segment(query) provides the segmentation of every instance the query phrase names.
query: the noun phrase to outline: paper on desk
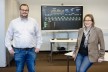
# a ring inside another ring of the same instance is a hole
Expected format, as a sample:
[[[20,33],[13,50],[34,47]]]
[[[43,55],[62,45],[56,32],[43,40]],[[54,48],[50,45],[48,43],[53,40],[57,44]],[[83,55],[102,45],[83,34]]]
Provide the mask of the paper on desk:
[[[108,61],[108,52],[105,52],[104,59],[104,61]],[[67,56],[72,56],[73,52],[69,52],[64,54]]]
[[[67,56],[72,56],[73,54],[73,52],[69,52],[64,54]]]

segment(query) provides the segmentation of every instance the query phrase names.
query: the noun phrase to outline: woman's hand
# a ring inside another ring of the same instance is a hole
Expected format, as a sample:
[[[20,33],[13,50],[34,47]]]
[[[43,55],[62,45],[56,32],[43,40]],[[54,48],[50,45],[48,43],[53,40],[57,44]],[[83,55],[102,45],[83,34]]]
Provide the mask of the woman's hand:
[[[73,52],[72,57],[75,58],[75,53],[74,54]]]

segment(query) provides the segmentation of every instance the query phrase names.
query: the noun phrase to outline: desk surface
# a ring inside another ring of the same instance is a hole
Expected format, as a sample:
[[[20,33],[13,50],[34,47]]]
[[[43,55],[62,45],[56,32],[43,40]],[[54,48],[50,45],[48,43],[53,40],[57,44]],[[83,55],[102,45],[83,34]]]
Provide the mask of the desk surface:
[[[104,61],[108,61],[108,52],[105,52],[104,59]],[[67,56],[72,56],[73,52],[69,52],[67,53],[63,54]]]
[[[70,39],[64,40],[52,39],[54,40],[50,39],[50,42],[77,42],[77,39]]]
[[[67,53],[63,54],[67,56],[72,56],[73,52],[69,52]]]

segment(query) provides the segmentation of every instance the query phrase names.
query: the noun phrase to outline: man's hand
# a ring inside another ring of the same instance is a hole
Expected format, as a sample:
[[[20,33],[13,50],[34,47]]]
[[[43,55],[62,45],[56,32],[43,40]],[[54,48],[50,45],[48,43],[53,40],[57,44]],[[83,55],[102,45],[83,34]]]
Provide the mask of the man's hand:
[[[9,52],[11,55],[15,55],[13,54],[15,53],[13,49],[9,50]]]
[[[35,52],[38,53],[39,53],[39,48],[35,48]]]

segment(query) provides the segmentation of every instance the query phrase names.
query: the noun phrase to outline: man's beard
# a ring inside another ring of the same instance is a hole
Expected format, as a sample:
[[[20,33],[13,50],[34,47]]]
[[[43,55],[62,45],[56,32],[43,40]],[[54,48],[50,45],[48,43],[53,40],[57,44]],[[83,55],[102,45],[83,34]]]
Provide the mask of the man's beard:
[[[25,19],[28,18],[28,15],[25,16],[21,15],[20,16],[20,17]]]

